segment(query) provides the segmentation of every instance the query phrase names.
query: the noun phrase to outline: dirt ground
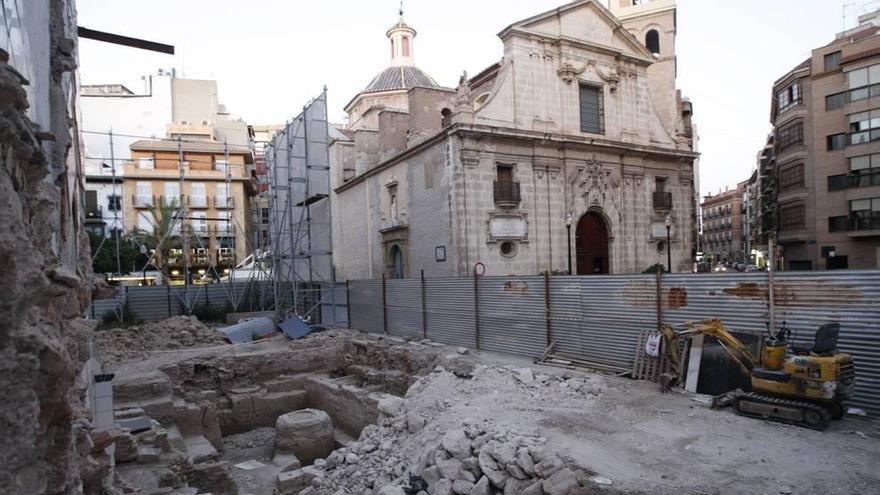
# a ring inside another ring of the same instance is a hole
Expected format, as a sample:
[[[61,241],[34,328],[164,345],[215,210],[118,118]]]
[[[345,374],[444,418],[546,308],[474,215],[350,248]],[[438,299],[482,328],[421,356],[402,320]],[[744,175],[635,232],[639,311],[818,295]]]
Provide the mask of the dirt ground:
[[[501,356],[481,356],[479,360],[490,365],[478,369],[473,380],[462,380],[449,373],[433,374],[427,378],[422,390],[408,398],[407,407],[427,407],[439,397],[455,398],[437,420],[436,429],[453,428],[463,418],[492,418],[497,423],[507,423],[516,428],[536,429],[560,455],[569,456],[574,463],[612,480],[614,488],[641,493],[748,494],[833,494],[880,493],[880,476],[875,469],[880,455],[880,422],[848,416],[822,432],[738,416],[731,410],[711,410],[698,396],[684,392],[660,394],[655,384],[622,378],[602,377],[608,387],[598,396],[566,393],[559,382],[523,384],[515,378],[516,372],[498,364],[527,365]],[[531,365],[536,373],[559,374],[560,370]]]
[[[95,342],[98,359],[107,365],[123,361],[145,359],[154,351],[184,349],[222,345],[228,343],[223,333],[216,329],[206,325],[193,316],[177,316],[163,320],[117,328],[99,329],[95,331]]]

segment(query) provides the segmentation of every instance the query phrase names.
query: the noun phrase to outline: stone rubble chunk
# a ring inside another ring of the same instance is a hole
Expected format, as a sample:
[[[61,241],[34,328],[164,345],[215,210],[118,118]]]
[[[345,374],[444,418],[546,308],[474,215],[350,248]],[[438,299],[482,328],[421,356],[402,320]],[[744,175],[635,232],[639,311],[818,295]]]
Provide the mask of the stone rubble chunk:
[[[469,353],[469,349],[466,347],[458,347],[457,350],[458,353],[464,355]]]
[[[558,470],[551,476],[543,481],[542,488],[546,495],[568,495],[571,490],[578,486],[574,472],[567,468],[562,468]]]
[[[522,491],[522,495],[544,495],[544,491],[542,486],[543,482],[539,480],[534,482],[529,486]]]
[[[469,495],[491,495],[491,490],[489,478],[483,475],[474,485]]]
[[[482,476],[482,471],[480,468],[478,459],[475,457],[470,457],[462,461],[462,469],[469,471],[477,477]]]
[[[433,495],[453,495],[453,482],[447,479],[442,479],[434,485],[434,491]]]
[[[479,456],[478,456],[480,468],[490,481],[496,488],[504,488],[505,483],[509,477],[506,473],[500,469],[496,461],[487,452],[480,452]]]
[[[516,453],[516,461],[517,465],[521,468],[523,472],[529,476],[535,476],[535,465],[533,460],[527,448],[519,448]]]
[[[441,445],[456,459],[463,460],[471,456],[471,442],[467,437],[463,430],[451,430],[445,434],[441,441]]]
[[[471,483],[476,483],[476,476],[471,472],[463,468],[459,470],[459,471],[455,479],[459,479],[467,481]]]
[[[391,395],[386,395],[378,401],[377,408],[382,413],[392,417],[397,415],[400,411],[404,403],[404,399]]]
[[[522,383],[527,385],[532,383],[535,379],[533,371],[529,368],[523,368],[517,371],[515,378]]]
[[[458,479],[453,482],[453,493],[460,495],[470,495],[471,492],[474,486],[474,483],[466,480]]]
[[[440,473],[443,478],[454,479],[456,478],[460,470],[461,470],[462,462],[456,459],[448,459],[437,462],[437,468],[439,469]]]
[[[355,453],[352,452],[345,455],[345,463],[349,465],[351,465],[358,464],[360,459],[359,458]]]
[[[439,468],[436,466],[432,466],[425,469],[421,474],[422,478],[428,483],[429,487],[434,486],[442,477]]]
[[[546,479],[550,477],[559,470],[563,468],[563,463],[559,458],[554,455],[552,455],[535,465],[535,472],[537,476],[543,479]]]
[[[401,486],[393,485],[386,485],[380,489],[377,493],[377,495],[406,495],[406,493]]]

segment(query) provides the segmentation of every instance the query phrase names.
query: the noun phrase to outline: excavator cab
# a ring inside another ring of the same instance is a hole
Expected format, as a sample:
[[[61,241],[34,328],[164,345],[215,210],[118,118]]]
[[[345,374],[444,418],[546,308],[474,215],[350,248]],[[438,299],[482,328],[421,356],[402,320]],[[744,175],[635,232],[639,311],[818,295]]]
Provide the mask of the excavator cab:
[[[828,323],[820,326],[815,335],[815,341],[811,344],[797,344],[791,343],[790,348],[791,352],[796,355],[812,355],[825,356],[833,354],[837,347],[840,328],[840,323]]]

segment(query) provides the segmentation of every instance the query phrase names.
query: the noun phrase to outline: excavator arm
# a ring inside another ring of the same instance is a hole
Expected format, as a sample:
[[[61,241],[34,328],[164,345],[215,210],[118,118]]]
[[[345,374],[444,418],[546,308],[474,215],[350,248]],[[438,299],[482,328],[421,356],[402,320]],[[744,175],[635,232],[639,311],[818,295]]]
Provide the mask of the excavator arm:
[[[680,361],[681,351],[679,343],[680,338],[691,338],[697,335],[709,335],[717,339],[727,353],[748,373],[756,366],[758,360],[748,347],[727,330],[719,319],[711,319],[695,322],[685,323],[685,330],[675,331],[670,325],[663,325],[661,329],[666,351],[675,367],[676,372],[680,371],[682,363]]]

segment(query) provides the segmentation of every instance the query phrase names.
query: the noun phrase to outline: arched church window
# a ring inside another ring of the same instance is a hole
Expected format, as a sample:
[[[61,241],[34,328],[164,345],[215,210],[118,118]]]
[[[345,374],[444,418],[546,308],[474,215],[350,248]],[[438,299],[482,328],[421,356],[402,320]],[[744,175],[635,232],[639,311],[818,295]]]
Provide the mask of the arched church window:
[[[409,57],[410,55],[410,41],[409,37],[404,36],[402,39],[402,53],[403,57]]]
[[[645,44],[649,51],[653,54],[660,54],[660,43],[659,34],[657,30],[652,29],[646,33],[645,40]]]
[[[392,59],[394,59],[396,55],[395,52],[395,45],[393,37],[390,41],[391,41],[391,53]]]

